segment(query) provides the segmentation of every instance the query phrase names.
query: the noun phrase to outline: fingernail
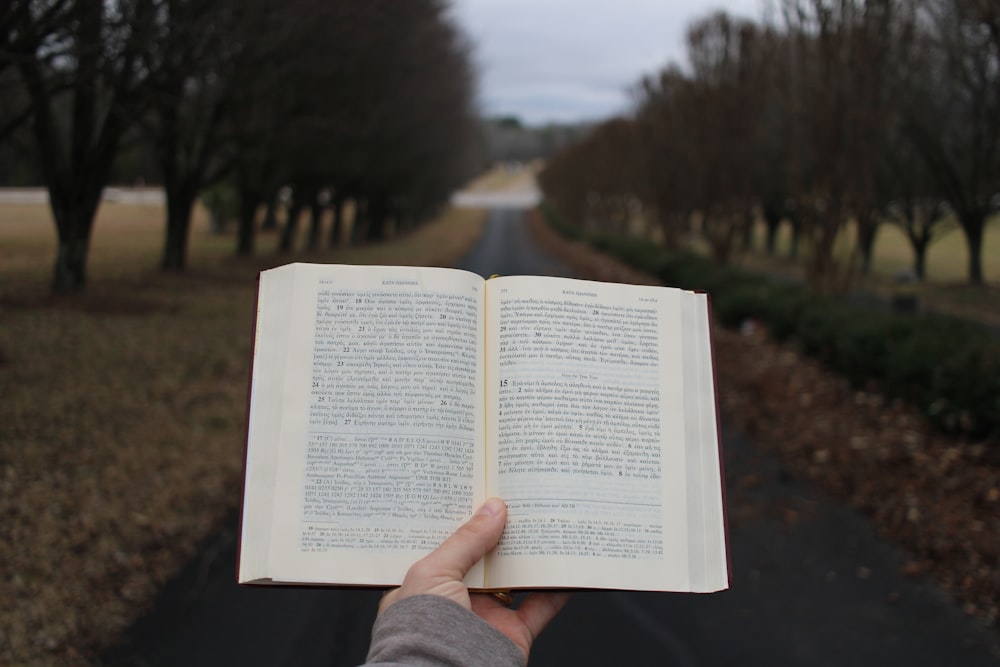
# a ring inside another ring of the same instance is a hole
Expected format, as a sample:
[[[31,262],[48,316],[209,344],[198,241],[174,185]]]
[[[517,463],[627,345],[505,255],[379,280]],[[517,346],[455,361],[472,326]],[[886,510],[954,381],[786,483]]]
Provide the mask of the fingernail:
[[[499,498],[494,497],[488,499],[479,509],[477,513],[482,515],[493,516],[499,515],[505,508],[505,503]]]

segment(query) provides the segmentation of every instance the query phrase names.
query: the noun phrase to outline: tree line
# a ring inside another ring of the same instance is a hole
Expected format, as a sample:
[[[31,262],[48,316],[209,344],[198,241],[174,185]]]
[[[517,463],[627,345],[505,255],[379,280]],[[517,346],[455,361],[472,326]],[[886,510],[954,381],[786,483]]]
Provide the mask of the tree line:
[[[309,245],[339,242],[345,203],[355,203],[355,233],[368,240],[382,239],[391,220],[398,228],[416,224],[437,210],[473,166],[476,138],[475,79],[465,38],[452,23],[445,0],[190,0],[6,0],[0,7],[0,143],[39,173],[48,190],[58,241],[52,288],[63,293],[84,289],[90,236],[101,195],[121,155],[146,154],[166,192],[166,216],[162,268],[175,271],[185,267],[192,210],[199,196],[223,183],[236,197],[238,255],[254,253],[258,211],[286,187],[292,196],[279,246],[288,250],[296,240],[300,211],[312,211]],[[333,210],[334,228],[324,240],[319,237],[319,218],[327,207]]]
[[[601,124],[586,138],[554,157],[539,178],[546,195],[567,220],[624,230],[638,209],[655,224],[665,245],[676,248],[696,220],[714,258],[724,263],[748,239],[755,221],[764,221],[767,251],[773,253],[780,225],[791,228],[792,255],[804,248],[807,279],[814,288],[829,291],[841,287],[852,269],[869,270],[876,231],[882,223],[901,227],[913,248],[916,274],[923,277],[927,247],[951,224],[958,223],[968,244],[968,281],[982,284],[983,235],[987,221],[1000,205],[1000,6],[993,0],[777,0],[768,19],[756,22],[716,12],[690,25],[686,36],[688,67],[670,65],[636,85],[634,114]],[[856,232],[856,247],[848,264],[836,260],[835,244],[850,223]]]

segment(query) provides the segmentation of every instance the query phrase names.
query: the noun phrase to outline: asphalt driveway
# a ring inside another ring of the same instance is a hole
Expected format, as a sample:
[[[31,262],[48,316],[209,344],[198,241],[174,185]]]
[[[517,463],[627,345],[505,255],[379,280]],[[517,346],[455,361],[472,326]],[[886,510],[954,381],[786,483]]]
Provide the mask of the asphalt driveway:
[[[531,665],[651,665],[879,665],[1000,665],[1000,635],[971,619],[932,585],[902,576],[903,556],[879,539],[865,518],[785,474],[776,460],[760,453],[723,423],[723,432],[734,583],[731,591],[710,595],[609,592],[579,592],[536,644]],[[117,666],[172,666],[355,665],[363,662],[379,593],[365,590],[276,589],[241,588],[235,584],[236,516],[222,532],[208,540],[194,560],[162,591],[154,611],[131,628],[120,645],[106,653],[101,664]],[[493,210],[483,239],[458,266],[481,273],[569,275],[567,268],[533,246],[520,209]]]

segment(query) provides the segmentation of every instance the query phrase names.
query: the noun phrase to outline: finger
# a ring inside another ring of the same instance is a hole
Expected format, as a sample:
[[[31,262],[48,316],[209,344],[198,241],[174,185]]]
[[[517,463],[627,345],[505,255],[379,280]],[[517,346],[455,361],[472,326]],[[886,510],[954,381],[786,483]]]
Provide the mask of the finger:
[[[516,612],[530,633],[532,640],[536,638],[561,609],[565,606],[572,595],[567,592],[547,592],[530,594],[523,599]]]
[[[379,615],[392,604],[397,601],[400,594],[400,588],[394,588],[383,593],[378,606],[377,615]]]
[[[506,521],[506,505],[498,498],[489,498],[479,509],[475,515],[434,551],[429,554],[419,563],[420,569],[423,573],[448,574],[460,580],[491,549],[497,545]]]

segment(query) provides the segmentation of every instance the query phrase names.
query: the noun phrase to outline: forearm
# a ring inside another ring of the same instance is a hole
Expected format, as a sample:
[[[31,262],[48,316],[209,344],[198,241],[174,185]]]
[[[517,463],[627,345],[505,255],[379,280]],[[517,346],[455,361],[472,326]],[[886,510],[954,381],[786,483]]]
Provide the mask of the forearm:
[[[525,665],[524,654],[513,642],[470,611],[453,601],[434,595],[418,595],[402,599],[389,606],[379,617],[374,625],[367,665],[386,667],[396,666],[521,667]]]

